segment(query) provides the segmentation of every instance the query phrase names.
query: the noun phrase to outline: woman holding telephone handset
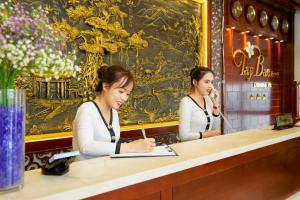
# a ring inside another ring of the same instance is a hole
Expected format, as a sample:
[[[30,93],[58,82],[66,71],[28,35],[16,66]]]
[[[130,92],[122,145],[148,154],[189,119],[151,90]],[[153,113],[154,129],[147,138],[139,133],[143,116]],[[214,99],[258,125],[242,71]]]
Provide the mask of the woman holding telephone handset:
[[[196,67],[191,70],[190,74],[191,80],[191,90],[190,94],[186,96],[182,99],[180,103],[179,114],[179,135],[182,141],[194,140],[199,139],[220,135],[221,134],[220,127],[219,107],[218,102],[219,95],[218,91],[214,89],[213,84],[214,78],[215,76],[213,71],[208,68],[204,67]]]

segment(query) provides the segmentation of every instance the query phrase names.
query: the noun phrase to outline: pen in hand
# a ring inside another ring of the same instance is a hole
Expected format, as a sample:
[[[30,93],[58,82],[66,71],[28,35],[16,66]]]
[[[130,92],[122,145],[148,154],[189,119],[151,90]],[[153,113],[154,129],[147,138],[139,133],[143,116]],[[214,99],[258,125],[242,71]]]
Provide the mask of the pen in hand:
[[[141,128],[141,132],[142,132],[144,139],[145,144],[144,142],[144,144],[147,149],[146,153],[147,152],[151,152],[156,145],[155,140],[154,138],[149,138],[149,140],[146,136],[146,133],[144,128]]]
[[[147,139],[145,129],[143,128],[141,128],[141,131],[143,135],[144,139]]]

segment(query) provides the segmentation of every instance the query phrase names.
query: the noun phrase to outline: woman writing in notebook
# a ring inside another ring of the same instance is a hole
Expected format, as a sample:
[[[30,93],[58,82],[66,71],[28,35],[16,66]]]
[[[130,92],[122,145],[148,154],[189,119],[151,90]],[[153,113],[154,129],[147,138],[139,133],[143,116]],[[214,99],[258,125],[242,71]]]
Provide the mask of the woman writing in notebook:
[[[191,70],[190,74],[191,80],[191,90],[190,94],[183,98],[180,103],[179,114],[179,136],[182,141],[194,140],[220,135],[221,133],[219,129],[220,123],[219,111],[219,107],[218,103],[219,93],[213,87],[214,75],[213,71],[207,68],[203,67],[196,67]]]
[[[79,150],[81,155],[81,159],[93,158],[94,157],[122,153],[137,153],[150,152],[155,146],[155,140],[152,138],[140,139],[127,143],[120,139],[120,127],[118,113],[117,111],[128,98],[133,89],[134,84],[133,81],[133,77],[131,73],[122,67],[117,65],[115,66],[103,66],[97,70],[99,82],[95,89],[98,94],[93,101],[84,103],[78,108],[75,119],[73,123],[73,150]]]

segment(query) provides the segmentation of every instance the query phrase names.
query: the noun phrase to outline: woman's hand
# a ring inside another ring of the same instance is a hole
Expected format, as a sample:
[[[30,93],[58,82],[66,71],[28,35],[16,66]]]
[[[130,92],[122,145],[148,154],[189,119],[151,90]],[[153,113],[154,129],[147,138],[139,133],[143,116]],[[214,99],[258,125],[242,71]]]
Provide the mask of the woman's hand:
[[[217,109],[219,105],[218,104],[219,94],[218,90],[212,89],[211,94],[212,99],[214,108],[216,107]]]
[[[209,137],[211,137],[221,135],[221,131],[219,130],[210,130],[212,131],[207,131],[202,133],[202,135],[204,138]]]
[[[122,143],[120,151],[120,153],[140,153],[151,152],[156,145],[155,140],[154,138],[148,138],[144,139],[141,139],[135,140],[129,143]]]

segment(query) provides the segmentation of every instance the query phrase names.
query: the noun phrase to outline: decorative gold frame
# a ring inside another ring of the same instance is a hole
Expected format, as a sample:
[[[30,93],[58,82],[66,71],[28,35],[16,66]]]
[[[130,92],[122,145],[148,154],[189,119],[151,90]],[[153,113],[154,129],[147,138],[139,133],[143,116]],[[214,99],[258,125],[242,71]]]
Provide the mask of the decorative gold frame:
[[[207,26],[208,20],[207,22],[208,16],[207,18],[208,1],[206,0],[193,0],[195,1],[201,4],[202,4],[202,23],[203,21],[202,25],[203,35],[201,35],[203,43],[202,42],[201,51],[201,56],[202,54],[201,62],[202,66],[206,66],[208,65],[207,58],[208,45],[207,36]]]
[[[237,0],[233,2],[231,8],[231,12],[234,18],[236,18],[236,19],[240,17],[243,13],[243,8],[241,2],[238,0]]]
[[[265,27],[268,23],[269,18],[266,11],[264,10],[263,9],[260,13],[259,20],[261,26]]]
[[[281,25],[281,29],[283,33],[287,33],[289,29],[289,23],[287,19],[283,19]]]
[[[25,142],[33,142],[46,140],[53,139],[57,139],[68,138],[72,137],[72,132],[60,132],[58,133],[54,133],[35,135],[30,135],[25,137]],[[155,123],[147,124],[135,125],[121,126],[121,131],[126,131],[135,130],[143,128],[150,128],[163,127],[168,126],[179,125],[179,122],[177,121],[171,121],[169,122]]]
[[[275,15],[274,14],[271,20],[271,26],[273,30],[273,31],[277,31],[279,26],[279,21],[277,16]]]
[[[256,12],[254,7],[251,5],[250,4],[247,8],[246,17],[247,19],[250,23],[254,21],[256,16]]]
[[[203,5],[202,8],[202,26],[203,34],[199,37],[202,37],[201,56],[202,54],[201,61],[201,65],[206,66],[207,66],[207,17],[208,1],[206,0],[192,0],[198,3]],[[47,134],[31,135],[25,136],[25,142],[40,141],[54,139],[68,138],[72,137],[72,132],[60,132],[58,133],[51,133]],[[171,121],[169,122],[155,123],[131,125],[123,126],[121,127],[121,131],[136,130],[136,129],[145,128],[165,127],[166,126],[178,125],[180,123],[177,121]]]

